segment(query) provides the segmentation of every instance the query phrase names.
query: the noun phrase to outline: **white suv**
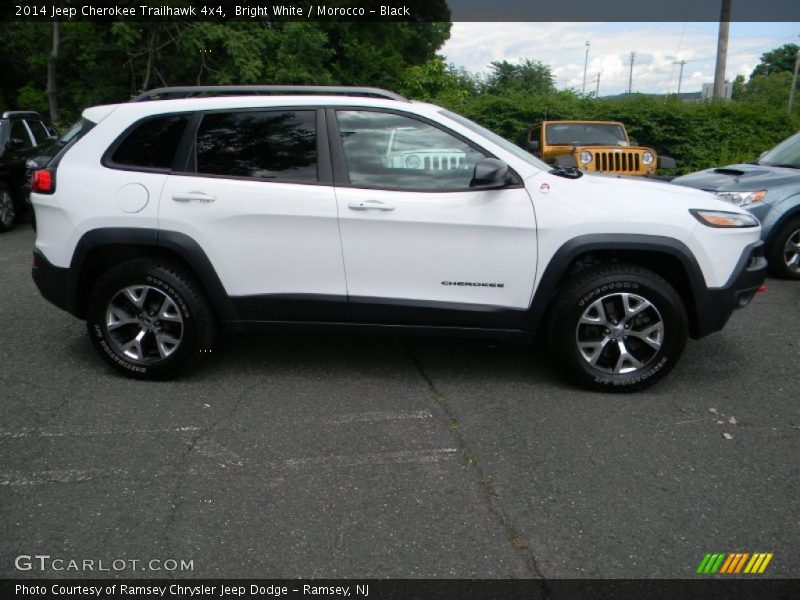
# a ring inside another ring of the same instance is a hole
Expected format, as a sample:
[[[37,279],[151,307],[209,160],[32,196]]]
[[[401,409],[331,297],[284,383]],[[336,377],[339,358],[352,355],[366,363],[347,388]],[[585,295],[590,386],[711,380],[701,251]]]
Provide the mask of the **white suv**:
[[[140,378],[168,378],[207,356],[217,331],[295,327],[419,333],[446,333],[529,341],[540,327],[546,331],[555,361],[583,384],[600,390],[634,390],[656,382],[674,366],[689,336],[697,338],[721,329],[735,308],[746,305],[762,285],[766,267],[757,219],[708,193],[654,182],[588,175],[569,169],[554,169],[491,132],[447,110],[372,88],[247,87],[155,89],[132,102],[86,109],[80,134],[46,168],[34,174],[32,199],[38,225],[32,274],[44,297],[87,322],[89,335],[102,356],[121,372]]]

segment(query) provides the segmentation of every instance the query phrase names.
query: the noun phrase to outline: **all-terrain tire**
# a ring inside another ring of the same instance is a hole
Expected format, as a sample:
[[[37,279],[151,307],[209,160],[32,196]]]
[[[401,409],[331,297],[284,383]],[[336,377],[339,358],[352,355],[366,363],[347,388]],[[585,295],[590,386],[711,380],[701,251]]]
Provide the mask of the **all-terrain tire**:
[[[674,287],[654,272],[635,265],[620,263],[607,263],[584,269],[564,284],[553,299],[549,313],[548,336],[552,354],[559,365],[577,382],[593,390],[617,392],[629,392],[639,390],[656,383],[674,367],[684,348],[688,335],[688,319],[684,303]]]
[[[211,351],[215,335],[215,322],[211,306],[202,288],[195,278],[178,265],[157,259],[138,259],[115,266],[100,277],[90,291],[87,314],[87,328],[89,336],[98,352],[112,367],[130,377],[141,379],[168,379],[197,366]]]

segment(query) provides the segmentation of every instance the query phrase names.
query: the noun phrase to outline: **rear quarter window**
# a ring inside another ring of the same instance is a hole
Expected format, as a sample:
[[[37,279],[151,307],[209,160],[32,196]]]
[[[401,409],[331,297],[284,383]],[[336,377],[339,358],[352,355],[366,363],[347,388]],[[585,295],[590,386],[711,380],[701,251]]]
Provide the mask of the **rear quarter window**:
[[[113,145],[108,158],[108,166],[125,168],[129,169],[160,170],[169,171],[172,167],[180,143],[189,120],[189,115],[172,115],[162,117],[150,118],[135,125],[117,142]]]

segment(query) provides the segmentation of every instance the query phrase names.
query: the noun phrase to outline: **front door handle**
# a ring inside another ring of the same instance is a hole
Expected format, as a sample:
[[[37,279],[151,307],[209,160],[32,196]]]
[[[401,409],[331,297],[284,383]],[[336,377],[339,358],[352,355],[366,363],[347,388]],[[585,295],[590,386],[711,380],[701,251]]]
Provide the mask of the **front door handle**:
[[[395,206],[376,200],[365,200],[367,201],[352,202],[347,205],[352,210],[364,211],[368,210],[391,211],[395,210]]]
[[[176,194],[172,196],[172,199],[177,202],[196,202],[207,203],[214,202],[217,197],[200,192],[194,191],[182,194]]]

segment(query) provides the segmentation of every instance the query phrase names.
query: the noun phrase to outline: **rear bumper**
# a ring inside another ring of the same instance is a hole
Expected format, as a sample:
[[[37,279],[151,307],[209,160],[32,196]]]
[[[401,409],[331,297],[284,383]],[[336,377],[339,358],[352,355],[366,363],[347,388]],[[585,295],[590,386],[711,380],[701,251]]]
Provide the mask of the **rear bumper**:
[[[705,297],[697,299],[697,327],[692,337],[699,338],[722,329],[730,318],[735,309],[746,307],[756,294],[765,280],[767,271],[767,262],[763,255],[764,243],[760,241],[747,246],[743,252],[731,277],[725,287],[709,289]]]
[[[35,249],[33,255],[32,278],[43,297],[56,306],[75,315],[74,297],[75,299],[73,278],[70,269],[57,267],[51,264],[40,251]]]

